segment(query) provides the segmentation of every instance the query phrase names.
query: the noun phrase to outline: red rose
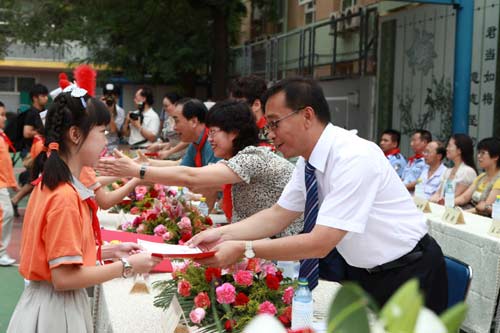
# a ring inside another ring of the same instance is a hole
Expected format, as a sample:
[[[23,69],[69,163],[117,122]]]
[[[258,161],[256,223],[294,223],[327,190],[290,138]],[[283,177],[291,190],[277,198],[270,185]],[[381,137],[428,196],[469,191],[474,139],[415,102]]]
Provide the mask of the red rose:
[[[143,206],[148,209],[152,207],[152,204],[149,202],[145,202]]]
[[[208,308],[210,305],[210,300],[208,294],[205,292],[200,292],[194,299],[195,306],[197,307],[204,308]]]
[[[283,325],[283,326],[287,327],[287,328],[291,326],[291,321],[288,317],[284,315],[280,315],[279,317],[278,315],[278,319]]]
[[[246,270],[250,270],[256,273],[258,273],[261,271],[259,259],[257,258],[251,258],[253,259],[249,259],[247,265]]]
[[[181,241],[186,242],[192,238],[192,233],[189,231],[185,231],[187,232],[181,232]]]
[[[280,283],[283,279],[283,275],[281,271],[279,270],[277,270],[277,272],[275,274],[279,281]]]
[[[213,225],[213,223],[212,219],[208,216],[206,216],[205,219],[205,223],[211,226]]]
[[[225,330],[229,332],[231,332],[235,326],[236,325],[236,321],[234,320],[226,320],[226,321],[224,325]]]
[[[279,288],[280,282],[278,278],[275,275],[269,274],[267,275],[266,276],[266,284],[269,289],[274,290],[278,290]]]
[[[249,298],[243,292],[239,292],[236,296],[234,304],[236,306],[242,306],[246,305],[249,301]]]
[[[177,290],[180,295],[186,297],[190,296],[190,294],[191,286],[189,282],[185,280],[180,280],[182,281],[179,281]]]
[[[158,196],[158,191],[154,190],[156,189],[151,189],[150,192],[150,197],[153,198],[157,198]]]
[[[208,267],[205,271],[205,277],[206,281],[210,283],[214,278],[216,279],[220,279],[221,277],[221,270],[220,268],[216,268]]]

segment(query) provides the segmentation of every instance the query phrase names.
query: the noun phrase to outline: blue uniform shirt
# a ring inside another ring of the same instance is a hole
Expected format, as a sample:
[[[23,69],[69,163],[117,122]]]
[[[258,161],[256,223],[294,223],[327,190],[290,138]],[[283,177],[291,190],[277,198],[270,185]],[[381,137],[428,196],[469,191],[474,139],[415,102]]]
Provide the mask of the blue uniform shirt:
[[[215,163],[221,159],[216,157],[215,157],[212,149],[207,139],[201,151],[202,159],[202,165],[205,166],[211,163]],[[181,166],[196,167],[195,162],[196,148],[192,142],[188,147],[186,153],[181,162]],[[199,144],[203,138],[204,132],[202,132],[197,141],[196,144]]]
[[[411,160],[413,161],[409,161],[403,171],[402,178],[403,182],[405,185],[417,181],[426,165],[425,161],[423,157],[419,158],[418,158]]]
[[[396,154],[387,155],[387,157],[390,163],[395,170],[399,177],[401,178],[403,174],[403,170],[404,170],[407,164],[405,157],[400,153],[396,153]]]

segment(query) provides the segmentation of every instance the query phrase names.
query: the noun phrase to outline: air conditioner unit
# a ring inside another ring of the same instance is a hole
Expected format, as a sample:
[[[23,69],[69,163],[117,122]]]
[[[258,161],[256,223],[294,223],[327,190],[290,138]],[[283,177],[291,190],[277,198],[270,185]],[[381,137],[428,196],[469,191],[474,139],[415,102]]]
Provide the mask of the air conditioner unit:
[[[356,30],[358,30],[360,25],[360,21],[361,15],[357,14],[362,14],[362,7],[358,5],[354,5],[354,6],[349,7],[343,11],[342,16],[344,17],[343,22],[343,31],[346,32]]]
[[[339,19],[341,18],[341,12],[332,12],[329,17],[330,19],[330,30],[329,34],[334,36],[335,32],[340,33],[344,30],[343,29],[344,21]],[[336,25],[336,30],[335,28]]]

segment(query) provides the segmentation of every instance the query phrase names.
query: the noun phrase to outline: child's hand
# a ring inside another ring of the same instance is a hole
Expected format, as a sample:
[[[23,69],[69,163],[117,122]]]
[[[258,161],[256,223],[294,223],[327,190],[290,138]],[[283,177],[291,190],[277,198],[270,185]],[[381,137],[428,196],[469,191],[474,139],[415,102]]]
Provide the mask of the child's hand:
[[[126,243],[121,243],[116,245],[114,251],[114,257],[118,258],[127,257],[135,254],[140,252],[142,249],[143,251],[142,247],[135,243],[131,242],[124,242]]]

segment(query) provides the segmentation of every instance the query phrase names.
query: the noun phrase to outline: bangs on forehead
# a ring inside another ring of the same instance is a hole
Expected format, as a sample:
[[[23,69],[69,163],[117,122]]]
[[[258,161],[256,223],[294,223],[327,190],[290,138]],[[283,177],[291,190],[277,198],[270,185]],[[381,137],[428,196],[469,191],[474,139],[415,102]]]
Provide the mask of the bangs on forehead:
[[[95,98],[90,98],[87,102],[87,108],[86,108],[89,118],[89,122],[90,128],[97,126],[105,126],[109,124],[111,119],[110,114],[103,102]]]

